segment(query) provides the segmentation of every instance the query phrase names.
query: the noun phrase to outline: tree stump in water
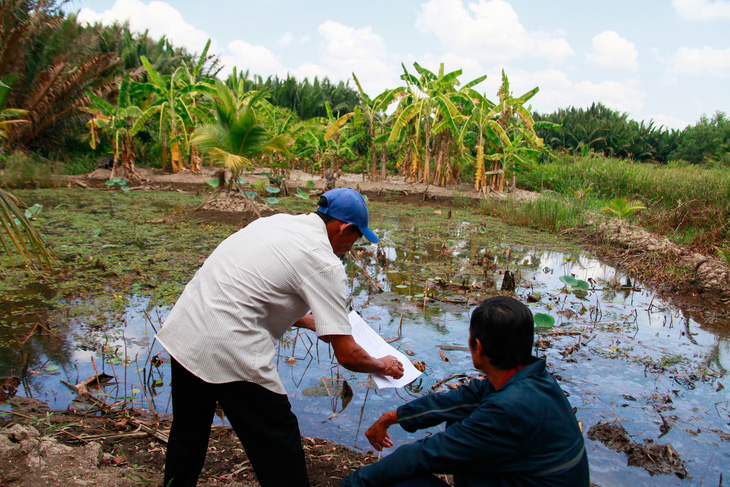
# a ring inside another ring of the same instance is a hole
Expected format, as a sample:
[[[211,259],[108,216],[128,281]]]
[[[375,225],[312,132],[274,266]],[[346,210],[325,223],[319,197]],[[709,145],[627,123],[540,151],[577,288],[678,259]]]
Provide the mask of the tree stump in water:
[[[501,291],[514,291],[516,286],[514,276],[512,272],[508,270],[505,270],[504,276],[501,288]]]

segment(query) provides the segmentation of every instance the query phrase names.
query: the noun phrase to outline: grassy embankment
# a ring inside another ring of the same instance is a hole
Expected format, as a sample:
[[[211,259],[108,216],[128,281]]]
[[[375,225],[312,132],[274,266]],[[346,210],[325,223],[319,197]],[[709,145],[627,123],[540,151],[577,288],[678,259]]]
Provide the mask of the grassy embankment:
[[[518,184],[528,190],[543,192],[542,197],[529,203],[517,204],[513,201],[483,200],[482,211],[513,224],[535,227],[554,232],[573,227],[594,218],[614,197],[641,201],[647,208],[631,215],[632,221],[651,232],[665,236],[676,243],[707,254],[715,254],[715,247],[730,247],[730,171],[719,169],[705,169],[697,166],[679,165],[662,166],[636,163],[596,156],[589,156],[576,159],[566,156],[553,162],[528,169],[519,175]]]

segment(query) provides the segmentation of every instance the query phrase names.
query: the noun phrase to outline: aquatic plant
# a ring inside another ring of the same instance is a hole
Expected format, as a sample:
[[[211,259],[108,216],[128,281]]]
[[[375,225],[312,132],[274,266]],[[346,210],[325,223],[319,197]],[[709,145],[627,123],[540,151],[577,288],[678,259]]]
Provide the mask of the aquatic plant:
[[[575,190],[577,189],[569,188],[572,193],[574,194],[577,199],[582,201],[586,196],[589,192],[593,191],[593,184],[591,183],[588,187],[581,189]]]
[[[555,323],[555,319],[553,316],[543,313],[535,313],[533,316],[535,326],[542,328],[548,328],[552,327]]]

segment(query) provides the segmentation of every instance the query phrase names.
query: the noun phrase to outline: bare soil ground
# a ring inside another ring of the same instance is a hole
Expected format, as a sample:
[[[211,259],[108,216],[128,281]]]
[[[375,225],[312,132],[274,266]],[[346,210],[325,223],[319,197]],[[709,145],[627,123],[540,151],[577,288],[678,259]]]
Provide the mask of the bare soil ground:
[[[128,487],[150,483],[160,486],[164,475],[165,442],[146,432],[151,431],[162,437],[169,431],[169,418],[156,421],[132,410],[110,410],[100,415],[68,412],[56,412],[43,422],[29,418],[44,418],[49,411],[43,404],[33,400],[17,398],[11,400],[14,404],[14,419],[0,422],[0,486],[32,487],[58,485],[71,486]],[[204,487],[224,485],[246,487],[259,485],[238,439],[230,428],[218,426],[212,428],[206,460],[198,485]],[[311,486],[335,486],[354,469],[375,461],[377,456],[366,453],[359,453],[325,440],[309,438],[302,438]]]

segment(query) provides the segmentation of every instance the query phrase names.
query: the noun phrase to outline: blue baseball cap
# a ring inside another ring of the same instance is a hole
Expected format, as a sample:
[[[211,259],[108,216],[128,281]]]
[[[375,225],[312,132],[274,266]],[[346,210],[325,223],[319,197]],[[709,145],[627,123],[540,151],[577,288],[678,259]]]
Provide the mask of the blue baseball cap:
[[[365,200],[359,192],[350,188],[337,188],[326,192],[322,196],[327,202],[326,206],[319,206],[318,211],[340,221],[354,224],[370,242],[377,243],[380,239],[368,228],[369,220],[369,215]]]

